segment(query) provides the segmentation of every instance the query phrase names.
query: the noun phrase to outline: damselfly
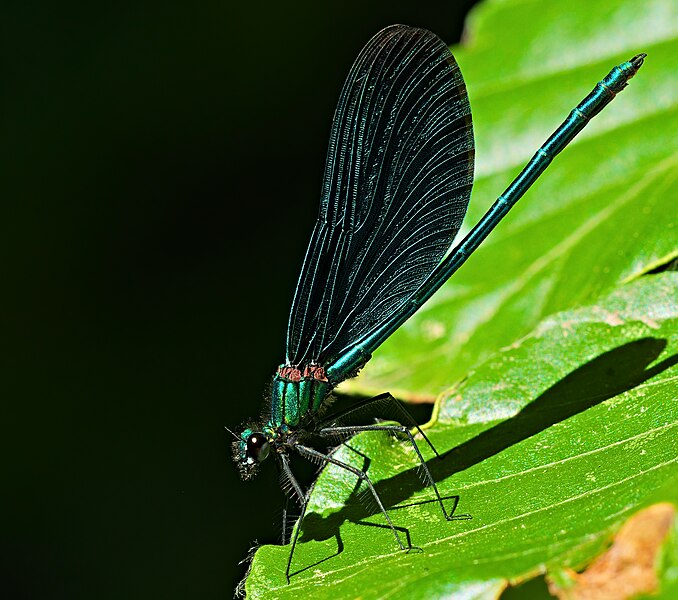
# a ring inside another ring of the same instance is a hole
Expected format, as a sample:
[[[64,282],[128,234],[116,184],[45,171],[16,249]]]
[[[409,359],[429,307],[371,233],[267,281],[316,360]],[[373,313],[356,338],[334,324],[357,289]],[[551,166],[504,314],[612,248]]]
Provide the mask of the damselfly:
[[[292,304],[287,333],[286,358],[272,379],[270,399],[262,422],[248,424],[233,442],[234,457],[244,479],[250,479],[269,454],[275,457],[287,495],[300,504],[301,513],[292,540],[286,573],[288,582],[292,558],[309,498],[289,467],[292,452],[320,465],[333,464],[357,476],[371,493],[401,549],[407,549],[367,473],[318,448],[318,440],[338,444],[363,431],[387,431],[408,440],[417,455],[425,483],[431,487],[445,519],[470,518],[454,514],[459,497],[448,511],[415,439],[416,433],[439,456],[423,432],[390,393],[364,400],[339,413],[327,416],[328,399],[336,385],[357,374],[370,358],[373,351],[410,317],[465,261],[575,135],[622,90],[642,65],[645,54],[640,54],[612,69],[587,97],[576,106],[472,230],[448,253],[465,215],[473,184],[474,146],[470,106],[462,73],[446,45],[430,31],[395,24],[375,34],[358,56],[343,87],[332,126],[318,218],[313,231]],[[352,416],[370,414],[390,418],[401,424],[350,425]]]

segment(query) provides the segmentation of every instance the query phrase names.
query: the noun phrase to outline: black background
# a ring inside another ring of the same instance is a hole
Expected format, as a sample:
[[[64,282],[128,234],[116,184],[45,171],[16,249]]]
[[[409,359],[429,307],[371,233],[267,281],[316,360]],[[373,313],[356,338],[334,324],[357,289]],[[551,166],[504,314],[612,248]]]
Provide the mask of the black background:
[[[0,12],[0,119],[2,330],[2,501],[0,530],[2,582],[8,598],[229,598],[245,567],[238,566],[253,541],[274,542],[279,533],[280,497],[273,465],[254,482],[241,483],[230,458],[229,437],[224,430],[259,412],[264,388],[282,357],[287,314],[305,245],[315,216],[330,122],[343,79],[360,48],[381,27],[398,22],[429,28],[450,44],[458,41],[471,0],[261,3],[242,5],[221,2],[39,3],[5,4]]]

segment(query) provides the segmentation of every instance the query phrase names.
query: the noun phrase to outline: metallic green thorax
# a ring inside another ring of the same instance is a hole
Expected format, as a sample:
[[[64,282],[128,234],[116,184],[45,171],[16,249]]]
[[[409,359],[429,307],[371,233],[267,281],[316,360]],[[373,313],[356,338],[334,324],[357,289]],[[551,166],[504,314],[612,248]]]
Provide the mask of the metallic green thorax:
[[[302,369],[282,365],[278,370],[272,381],[270,421],[267,426],[273,430],[286,424],[290,427],[297,427],[305,415],[317,411],[330,392],[333,386],[328,380],[322,367],[314,365],[307,366]]]

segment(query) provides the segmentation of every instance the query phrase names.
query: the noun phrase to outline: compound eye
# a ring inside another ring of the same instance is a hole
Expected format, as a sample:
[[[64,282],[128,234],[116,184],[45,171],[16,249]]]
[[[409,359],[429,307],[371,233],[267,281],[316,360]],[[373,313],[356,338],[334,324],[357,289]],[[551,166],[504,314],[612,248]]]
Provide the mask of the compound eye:
[[[261,462],[266,459],[269,453],[270,447],[269,443],[265,436],[261,433],[252,433],[247,440],[247,453],[259,462]]]

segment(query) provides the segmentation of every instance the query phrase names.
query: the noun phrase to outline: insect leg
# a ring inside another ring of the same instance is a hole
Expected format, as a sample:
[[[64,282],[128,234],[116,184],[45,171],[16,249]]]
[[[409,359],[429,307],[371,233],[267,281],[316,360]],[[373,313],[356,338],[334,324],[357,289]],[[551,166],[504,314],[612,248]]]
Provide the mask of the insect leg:
[[[281,477],[283,488],[288,494],[288,499],[292,496],[291,491],[299,502],[301,510],[296,529],[295,529],[288,558],[286,570],[286,578],[288,585],[290,582],[290,572],[293,556],[302,522],[305,515],[307,504],[308,494],[304,494],[301,488],[291,470],[288,459],[284,454],[280,454],[280,459]],[[286,527],[287,513],[287,502],[284,513],[284,527]],[[286,531],[284,528],[283,533],[283,543],[285,543]]]
[[[446,520],[467,520],[471,518],[469,514],[454,515],[459,500],[459,496],[452,496],[455,500],[452,511],[448,513],[438,489],[424,458],[409,428],[402,425],[377,425],[353,426],[334,426],[321,429],[318,433],[322,436],[336,439],[338,441],[342,441],[346,438],[364,431],[383,431],[394,434],[402,434],[407,437],[418,457],[422,470],[424,482],[433,488],[437,501]]]
[[[372,398],[363,400],[341,412],[331,415],[320,424],[319,428],[330,426],[340,425],[345,421],[347,417],[380,418],[390,417],[394,420],[417,431],[438,458],[443,458],[421,428],[410,414],[392,394],[386,392]]]
[[[386,429],[393,433],[401,433],[406,435],[416,453],[421,465],[423,479],[424,483],[433,487],[437,501],[445,518],[449,520],[464,520],[472,518],[468,514],[454,515],[460,496],[452,496],[454,503],[451,511],[447,511],[443,504],[441,496],[428,467],[410,430],[415,428],[439,460],[443,458],[420,427],[409,413],[393,395],[387,392],[360,402],[335,415],[328,417],[320,427],[321,431],[336,438],[343,438],[342,441],[360,431]],[[396,429],[386,426],[379,425],[367,426],[351,426],[342,424],[352,417],[360,417],[364,418],[375,417],[383,418],[388,417],[408,427]],[[346,429],[341,431],[342,426]]]
[[[367,474],[359,469],[332,457],[332,456],[324,454],[312,448],[297,444],[293,447],[301,456],[319,464],[328,463],[334,464],[352,473],[365,482],[372,494],[379,508],[383,514],[401,550],[406,550],[409,546],[404,545],[399,536],[396,528],[392,522],[377,492]]]
[[[286,546],[287,540],[287,528],[289,499],[289,495],[285,495],[285,501],[283,509],[282,520],[282,535],[281,544]]]

